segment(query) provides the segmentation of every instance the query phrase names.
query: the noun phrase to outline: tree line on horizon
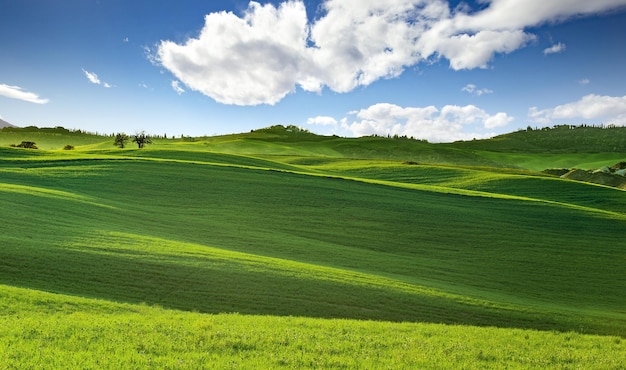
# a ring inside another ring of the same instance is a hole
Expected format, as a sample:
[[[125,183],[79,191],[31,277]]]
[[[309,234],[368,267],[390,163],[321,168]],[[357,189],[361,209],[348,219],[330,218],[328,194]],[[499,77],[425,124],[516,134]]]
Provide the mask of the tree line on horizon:
[[[519,140],[539,146],[533,150],[569,150],[599,152],[604,150],[613,151],[623,151],[626,146],[626,135],[621,135],[622,131],[616,132],[621,129],[626,133],[626,127],[613,124],[602,124],[598,125],[588,124],[573,125],[567,124],[551,126],[521,128],[506,134],[502,134],[492,138],[500,141],[505,138]],[[139,149],[144,148],[146,144],[151,144],[153,139],[176,139],[176,136],[160,135],[148,135],[144,130],[131,135],[124,133],[101,134],[78,129],[67,129],[61,126],[40,128],[36,126],[28,126],[26,127],[8,127],[0,128],[0,132],[12,133],[29,132],[76,135],[92,135],[113,138],[113,144],[121,148],[126,148],[129,142],[136,143]],[[264,128],[250,131],[252,132],[263,131],[291,132],[295,136],[287,135],[292,139],[300,138],[300,134],[316,135],[305,129],[292,125],[287,126],[275,125]],[[429,141],[407,136],[371,134],[370,137],[400,140],[415,141],[427,143]],[[34,149],[35,143],[27,144],[31,141],[12,146]],[[184,141],[196,141],[194,137],[181,134],[180,139]],[[477,145],[486,141],[488,144],[491,139],[484,140],[473,140]],[[601,135],[592,135],[593,132],[602,133]]]

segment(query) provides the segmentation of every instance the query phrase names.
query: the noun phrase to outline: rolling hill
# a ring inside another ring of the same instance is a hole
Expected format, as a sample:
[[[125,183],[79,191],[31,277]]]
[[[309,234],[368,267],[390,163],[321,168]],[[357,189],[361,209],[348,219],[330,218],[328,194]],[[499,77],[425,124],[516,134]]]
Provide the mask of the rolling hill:
[[[115,149],[111,137],[50,130],[0,130],[0,185],[0,292],[3,311],[0,343],[4,344],[0,359],[9,366],[59,366],[98,367],[98,359],[116,353],[109,366],[214,367],[258,366],[276,368],[345,367],[423,367],[620,368],[625,364],[626,312],[626,265],[626,192],[618,189],[541,174],[537,168],[620,162],[626,155],[618,151],[549,153],[521,148],[504,151],[498,140],[445,144],[374,137],[354,139],[318,136],[293,127],[276,126],[243,134],[203,138],[157,139],[147,149]],[[8,147],[10,142],[34,140],[43,151]]]
[[[17,127],[1,119],[0,120],[0,129],[7,127]]]
[[[626,142],[625,128],[620,126],[613,126],[603,127],[582,125],[578,126],[568,125],[558,125],[553,127],[545,127],[540,129],[528,127],[528,129],[501,135],[485,140],[481,140],[478,144],[474,141],[458,142],[454,144],[463,148],[478,148],[485,150],[504,152],[564,153],[590,153],[625,152]]]

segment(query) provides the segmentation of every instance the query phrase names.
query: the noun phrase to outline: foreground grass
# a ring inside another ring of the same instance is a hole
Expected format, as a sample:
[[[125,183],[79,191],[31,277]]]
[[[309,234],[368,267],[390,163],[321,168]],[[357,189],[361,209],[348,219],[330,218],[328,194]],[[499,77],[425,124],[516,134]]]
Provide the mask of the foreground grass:
[[[529,330],[432,324],[397,323],[230,314],[211,315],[176,311],[143,305],[131,305],[45,293],[31,290],[0,286],[0,361],[5,368],[210,368],[221,369],[244,368],[423,368],[500,368],[541,369],[558,368],[621,369],[626,363],[626,344],[622,338]]]

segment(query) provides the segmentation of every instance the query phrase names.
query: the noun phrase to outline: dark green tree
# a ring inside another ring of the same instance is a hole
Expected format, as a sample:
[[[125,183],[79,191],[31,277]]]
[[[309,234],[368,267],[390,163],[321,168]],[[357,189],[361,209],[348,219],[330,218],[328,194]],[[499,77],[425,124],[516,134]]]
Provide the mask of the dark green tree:
[[[139,149],[144,148],[145,144],[150,144],[152,143],[150,137],[143,131],[135,134],[132,141],[136,143],[137,143]]]
[[[38,149],[38,148],[35,143],[35,142],[26,141],[22,141],[21,143],[17,145],[17,147],[31,149]]]
[[[127,141],[128,143],[129,137],[124,133],[118,133],[117,135],[116,133],[114,144],[115,145],[123,149],[124,148],[125,148]]]

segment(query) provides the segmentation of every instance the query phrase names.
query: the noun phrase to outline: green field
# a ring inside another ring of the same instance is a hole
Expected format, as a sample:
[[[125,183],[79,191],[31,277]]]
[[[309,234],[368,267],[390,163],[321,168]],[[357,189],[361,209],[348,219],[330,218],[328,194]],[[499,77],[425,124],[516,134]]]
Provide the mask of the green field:
[[[356,139],[317,136],[303,131],[275,127],[246,134],[192,139],[157,139],[145,149],[115,149],[111,137],[61,132],[0,131],[0,228],[0,345],[0,363],[9,368],[53,367],[262,368],[624,368],[626,364],[626,194],[623,190],[541,175],[540,168],[610,165],[626,159],[621,151],[551,153],[494,148],[492,142],[441,144],[373,137]],[[37,142],[39,151],[7,147],[24,139]]]

